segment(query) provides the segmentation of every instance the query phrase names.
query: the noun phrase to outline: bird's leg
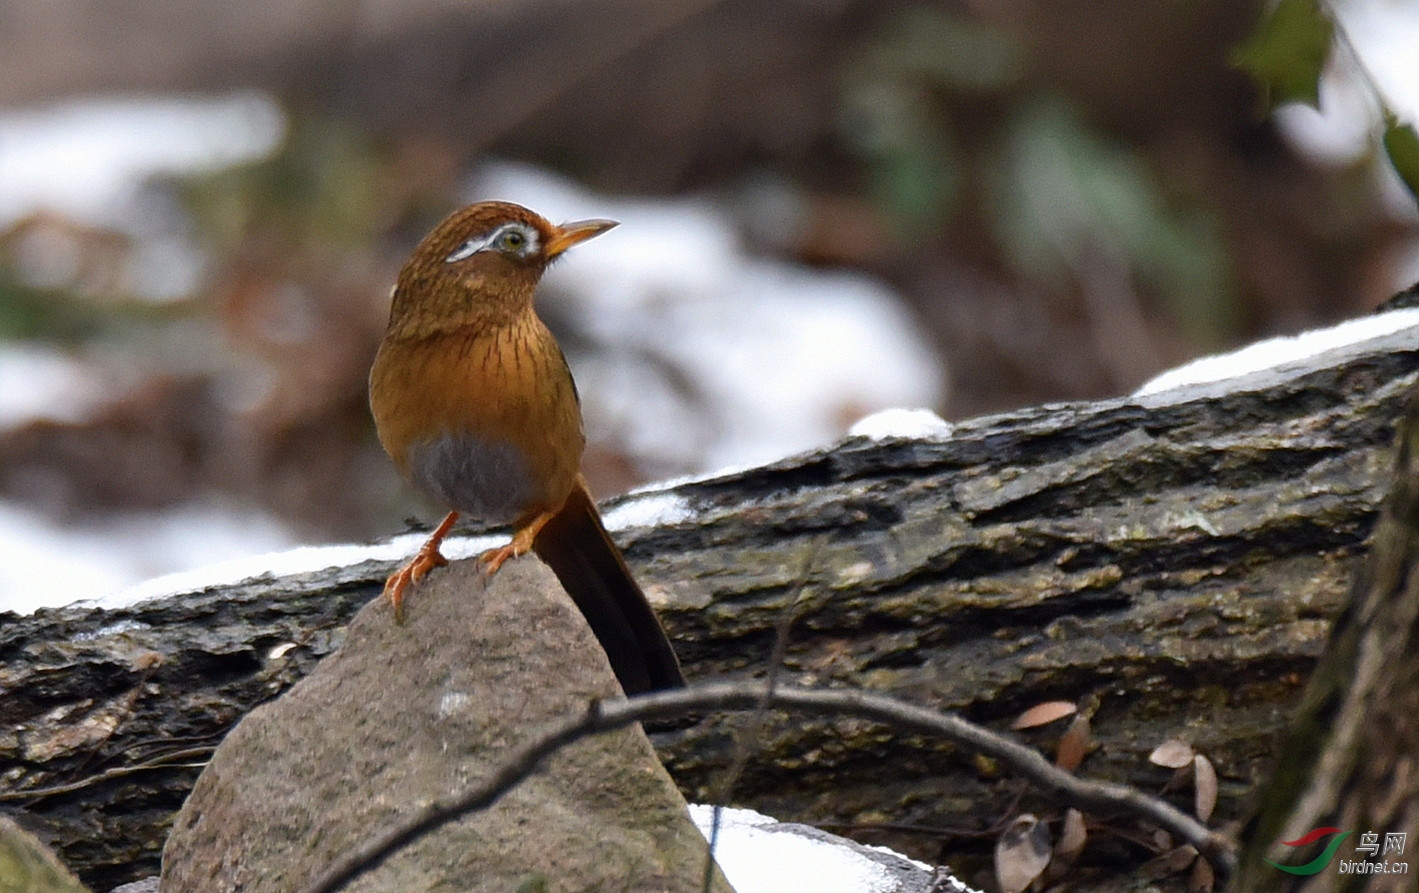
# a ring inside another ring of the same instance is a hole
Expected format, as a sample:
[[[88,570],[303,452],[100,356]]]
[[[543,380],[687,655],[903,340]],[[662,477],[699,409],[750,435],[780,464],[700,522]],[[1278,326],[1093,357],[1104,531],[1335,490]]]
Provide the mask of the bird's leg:
[[[416,583],[431,570],[449,563],[438,549],[458,518],[458,512],[450,512],[433,532],[415,555],[404,565],[387,579],[382,595],[388,597],[393,607],[396,622],[402,622],[402,605],[405,589],[410,585]]]
[[[543,511],[532,517],[528,522],[517,529],[508,545],[485,551],[478,559],[483,570],[485,580],[489,580],[508,559],[519,557],[531,550],[534,540],[543,527],[560,511],[560,505],[557,511]]]

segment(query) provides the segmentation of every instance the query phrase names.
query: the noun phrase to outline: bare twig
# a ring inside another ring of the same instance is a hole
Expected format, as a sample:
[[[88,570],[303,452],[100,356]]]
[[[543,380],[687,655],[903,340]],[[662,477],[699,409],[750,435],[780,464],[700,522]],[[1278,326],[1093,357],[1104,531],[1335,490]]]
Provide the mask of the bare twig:
[[[337,862],[309,887],[305,893],[332,893],[377,866],[397,850],[445,824],[490,806],[533,771],[541,761],[572,741],[642,721],[669,720],[693,711],[757,709],[766,700],[773,708],[815,714],[853,716],[882,722],[898,729],[940,736],[994,758],[1030,780],[1047,796],[1056,801],[1091,813],[1122,812],[1150,821],[1196,847],[1225,877],[1236,865],[1235,844],[1168,803],[1124,785],[1083,780],[1058,768],[1036,750],[951,714],[942,713],[884,696],[856,690],[817,690],[792,687],[771,690],[763,682],[748,683],[716,683],[640,696],[629,700],[593,701],[585,712],[560,722],[516,749],[504,765],[483,782],[456,797],[427,804],[400,826],[389,829]]]
[[[157,768],[169,768],[180,765],[179,761],[190,759],[201,759],[198,763],[191,764],[193,768],[202,768],[215,749],[215,744],[185,749],[159,755],[137,764],[112,768],[73,782],[34,789],[0,793],[0,802],[19,801],[34,802],[46,797],[75,792],[105,781]]]
[[[814,538],[789,599],[783,608],[776,628],[773,646],[767,664],[767,675],[764,681],[763,695],[750,717],[748,726],[737,736],[730,764],[711,799],[712,813],[700,893],[709,893],[716,864],[714,860],[720,831],[723,805],[731,801],[733,791],[759,742],[766,724],[771,698],[781,676],[792,625],[804,596],[805,585],[822,544],[822,535]]]

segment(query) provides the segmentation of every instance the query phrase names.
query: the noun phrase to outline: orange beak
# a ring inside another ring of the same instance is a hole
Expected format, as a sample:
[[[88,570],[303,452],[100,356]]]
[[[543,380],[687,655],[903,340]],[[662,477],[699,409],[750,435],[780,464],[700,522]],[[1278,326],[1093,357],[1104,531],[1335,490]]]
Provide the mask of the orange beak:
[[[568,223],[554,227],[545,249],[546,255],[549,260],[556,257],[572,246],[598,235],[618,225],[617,221],[605,219],[590,219]]]

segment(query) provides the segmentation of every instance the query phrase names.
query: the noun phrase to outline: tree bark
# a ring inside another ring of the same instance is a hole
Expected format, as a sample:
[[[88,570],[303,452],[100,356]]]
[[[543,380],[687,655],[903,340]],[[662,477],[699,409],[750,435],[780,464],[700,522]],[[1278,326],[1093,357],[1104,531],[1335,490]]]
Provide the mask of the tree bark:
[[[1419,841],[1419,632],[1419,426],[1419,394],[1413,394],[1400,435],[1394,487],[1385,503],[1362,574],[1358,574],[1350,600],[1334,624],[1321,662],[1310,680],[1300,713],[1288,731],[1274,775],[1261,790],[1258,813],[1247,829],[1247,847],[1235,889],[1239,891],[1332,891],[1391,893],[1415,889]],[[1296,866],[1324,856],[1333,834],[1306,848],[1291,848],[1277,842],[1298,840],[1321,826],[1350,832],[1318,873],[1298,876],[1277,869],[1273,863]],[[1406,873],[1341,872],[1340,860],[1372,865],[1406,866]],[[1371,833],[1375,850],[1357,850]]]
[[[1275,740],[1324,644],[1391,478],[1391,439],[1406,394],[1419,382],[1419,358],[1411,331],[1322,357],[1311,365],[1152,397],[1045,407],[967,422],[942,439],[853,440],[774,465],[634,494],[608,504],[608,520],[665,621],[691,681],[761,674],[787,611],[793,614],[785,656],[788,678],[804,684],[862,686],[1000,725],[1042,699],[1074,699],[1091,716],[1094,748],[1081,772],[1156,790],[1170,777],[1145,759],[1164,738],[1182,737],[1216,763],[1223,786],[1218,821],[1239,817],[1243,798],[1271,769]],[[253,580],[114,610],[77,606],[0,620],[0,806],[52,842],[85,881],[98,890],[154,871],[165,829],[211,746],[253,705],[277,695],[338,645],[352,611],[378,594],[389,563],[369,562],[308,575]],[[984,830],[1009,812],[1022,786],[948,745],[899,735],[861,720],[770,722],[730,798],[786,819],[847,827],[925,858],[968,866],[977,843],[931,829]],[[692,801],[713,795],[745,718],[712,716],[653,736],[673,776]]]

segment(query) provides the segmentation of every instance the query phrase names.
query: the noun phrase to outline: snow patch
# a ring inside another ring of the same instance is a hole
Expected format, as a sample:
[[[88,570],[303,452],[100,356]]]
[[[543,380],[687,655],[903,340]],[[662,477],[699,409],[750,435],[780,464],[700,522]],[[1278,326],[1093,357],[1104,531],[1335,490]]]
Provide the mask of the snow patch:
[[[1231,353],[1203,357],[1163,373],[1146,383],[1135,392],[1133,396],[1146,396],[1183,387],[1238,378],[1315,357],[1327,351],[1359,344],[1419,326],[1419,308],[1402,308],[1392,311],[1353,319],[1328,328],[1313,330],[1293,336],[1281,336],[1254,343]]]
[[[895,893],[901,885],[885,866],[866,857],[852,847],[794,833],[791,827],[776,831],[777,821],[752,810],[726,808],[722,810],[715,858],[726,878],[738,893]],[[706,805],[690,805],[691,817],[706,839],[710,837],[714,807]],[[931,867],[880,847],[872,848],[904,860],[925,871],[931,871]],[[959,893],[969,893],[969,888],[957,881]]]
[[[272,99],[259,92],[242,92],[214,98],[165,97],[85,98],[0,114],[0,229],[34,211],[47,210],[90,223],[126,228],[124,209],[146,178],[159,173],[178,174],[215,170],[274,151],[285,131],[284,115]]]
[[[60,526],[37,512],[12,504],[0,503],[0,539],[6,560],[0,563],[0,609],[26,614],[43,607],[53,607],[116,593],[139,581],[179,568],[191,568],[196,560],[204,562],[289,546],[295,538],[285,527],[267,516],[213,505],[193,505],[161,512],[123,514],[74,525]]]
[[[631,497],[604,512],[602,518],[607,530],[619,530],[627,528],[661,526],[681,523],[692,518],[694,514],[683,497],[667,492],[663,492]]]
[[[283,551],[255,554],[158,577],[95,599],[94,605],[107,609],[127,607],[141,602],[267,576],[275,577],[319,571],[334,567],[347,567],[370,560],[396,562],[413,555],[428,537],[426,533],[410,533],[379,544],[341,544],[297,547]],[[444,540],[441,552],[452,561],[475,557],[487,549],[504,544],[506,537],[482,536],[476,537],[456,536]]]
[[[85,363],[57,349],[33,344],[12,344],[0,349],[0,428],[14,428],[39,419],[68,423],[81,423],[110,398],[108,383]]]
[[[893,408],[874,413],[860,420],[849,429],[849,435],[878,440],[898,438],[903,439],[942,439],[950,437],[954,427],[930,409]]]

